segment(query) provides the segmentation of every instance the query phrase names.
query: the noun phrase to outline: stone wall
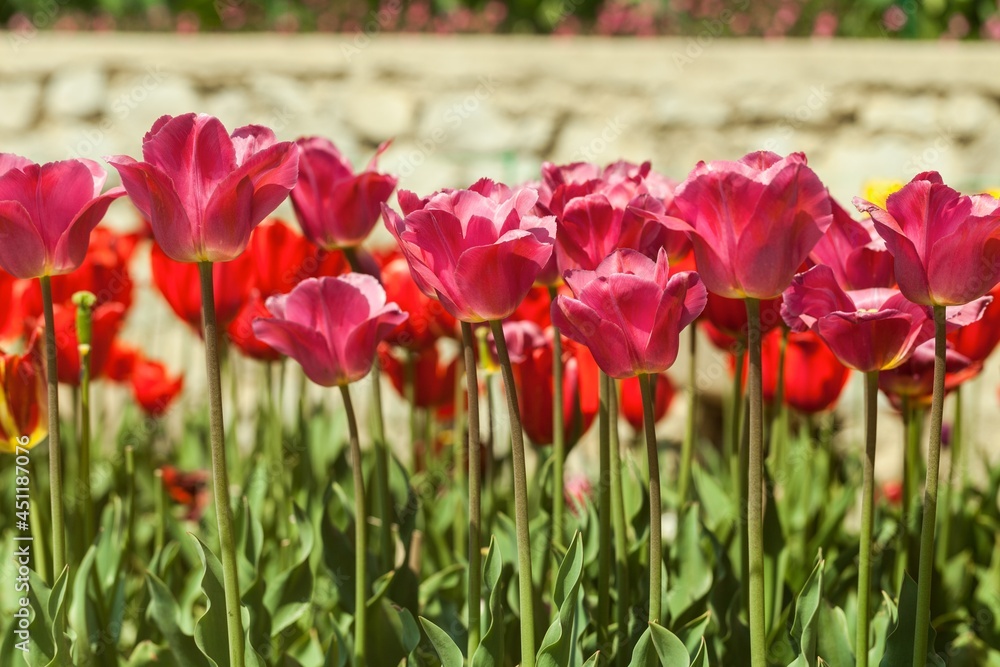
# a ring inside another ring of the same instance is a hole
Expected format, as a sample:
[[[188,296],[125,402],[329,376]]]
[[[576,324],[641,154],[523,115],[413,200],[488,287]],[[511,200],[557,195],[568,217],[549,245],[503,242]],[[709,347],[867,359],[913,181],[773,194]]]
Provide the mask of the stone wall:
[[[940,170],[948,183],[970,190],[1000,184],[1000,50],[990,44],[713,40],[708,32],[696,38],[633,40],[398,36],[375,32],[341,36],[201,36],[39,33],[29,39],[0,32],[0,148],[43,160],[139,152],[141,137],[160,114],[202,110],[221,117],[228,127],[254,122],[270,125],[284,139],[312,133],[331,137],[357,162],[366,162],[380,141],[395,138],[381,166],[401,175],[401,186],[423,193],[445,186],[462,186],[484,175],[514,181],[535,177],[540,161],[651,159],[656,168],[679,179],[700,159],[732,158],[752,150],[805,151],[819,174],[846,204],[868,178],[905,179],[927,169]],[[973,413],[995,413],[995,367],[972,390],[981,394]],[[725,384],[720,360],[703,360],[706,390]],[[131,326],[161,327],[170,316],[158,311]],[[861,412],[856,386],[841,407],[846,413]],[[115,204],[111,216],[125,222],[135,219],[125,204]],[[171,359],[196,357],[179,342]],[[899,432],[884,420],[886,440],[897,440]]]

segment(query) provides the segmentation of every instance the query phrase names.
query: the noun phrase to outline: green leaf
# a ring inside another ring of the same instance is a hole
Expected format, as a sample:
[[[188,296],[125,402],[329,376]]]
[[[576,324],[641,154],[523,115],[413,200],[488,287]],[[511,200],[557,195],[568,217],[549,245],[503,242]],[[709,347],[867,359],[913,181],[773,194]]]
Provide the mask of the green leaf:
[[[661,664],[671,667],[690,667],[690,656],[685,646],[678,637],[665,628],[652,621],[649,625],[652,642]]]
[[[553,596],[553,603],[558,609],[557,617],[544,635],[537,657],[537,667],[565,667],[574,664],[577,651],[576,640],[573,632],[576,621],[577,604],[583,568],[583,552],[580,533],[575,533],[567,553],[560,566],[556,577]]]
[[[66,623],[65,605],[69,574],[68,566],[62,572],[50,591],[34,570],[29,571],[30,592],[28,596],[31,607],[35,613],[28,645],[29,649],[24,656],[29,667],[59,667],[72,662],[70,647],[65,633]]]
[[[179,667],[183,664],[177,661],[171,648],[154,644],[148,640],[144,640],[137,645],[132,651],[127,664],[128,667]]]
[[[452,637],[447,634],[446,632],[424,617],[420,617],[419,621],[432,645],[436,654],[441,662],[442,667],[463,667],[464,661],[464,656]]]
[[[88,591],[96,553],[96,548],[93,544],[87,551],[80,564],[73,586],[73,595],[69,610],[69,618],[70,626],[76,634],[77,638],[73,647],[73,659],[76,664],[88,664],[94,659],[91,647],[91,638],[99,637],[98,623],[96,610],[90,602]]]
[[[490,546],[483,567],[483,577],[485,585],[488,590],[487,630],[483,636],[472,658],[471,667],[502,667],[504,663],[505,646],[503,605],[503,593],[500,581],[503,569],[502,557],[495,539],[491,536]]]
[[[265,582],[264,605],[271,617],[271,636],[276,637],[284,630],[298,621],[309,609],[312,602],[313,577],[309,559],[314,543],[314,533],[311,525],[304,513],[296,505],[294,509],[295,525],[298,531],[299,547],[297,557],[291,567],[278,574],[273,580]]]
[[[667,609],[671,619],[678,619],[694,604],[708,593],[712,584],[711,553],[702,546],[702,529],[699,517],[699,505],[691,502],[682,512],[679,525],[677,538],[671,550],[677,575],[667,593]]]
[[[911,665],[913,660],[913,648],[916,632],[917,583],[907,574],[904,578],[899,597],[897,622],[892,624],[886,642],[885,652],[880,663],[880,667],[895,667],[899,665]],[[930,667],[945,667],[945,663],[933,650],[935,635],[933,628],[929,625],[926,631],[929,637],[928,644],[929,650],[926,664]]]
[[[694,658],[691,660],[690,667],[710,667],[710,664],[708,660],[706,641],[702,638],[699,646]]]
[[[599,667],[600,663],[600,651],[596,651],[581,667]]]
[[[647,627],[640,637],[634,648],[631,660],[628,667],[661,667],[659,658],[653,645],[651,634],[652,634],[651,627]]]
[[[178,664],[182,667],[207,667],[211,664],[201,652],[193,637],[184,633],[178,623],[181,612],[172,594],[164,583],[151,572],[146,572],[146,580],[150,595],[149,615],[157,626]]]
[[[213,667],[229,665],[229,647],[227,617],[222,565],[213,552],[198,537],[194,536],[197,542],[201,563],[200,579],[202,591],[206,597],[206,610],[196,623],[194,636],[196,644]]]
[[[704,643],[703,639],[705,635],[712,618],[712,612],[709,610],[687,623],[677,631],[677,635],[684,644],[689,654],[696,654],[700,646]]]
[[[799,657],[804,659],[806,665],[814,665],[816,661],[816,655],[818,636],[817,622],[821,600],[824,560],[819,559],[796,600],[791,633],[794,648]]]

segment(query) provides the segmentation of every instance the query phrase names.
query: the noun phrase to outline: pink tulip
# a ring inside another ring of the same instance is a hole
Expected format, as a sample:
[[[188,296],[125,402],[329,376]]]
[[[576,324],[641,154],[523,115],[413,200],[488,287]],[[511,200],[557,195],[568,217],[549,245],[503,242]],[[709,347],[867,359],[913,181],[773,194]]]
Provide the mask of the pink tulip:
[[[371,370],[379,343],[390,335],[395,328],[408,318],[395,303],[386,303],[385,291],[375,278],[367,275],[351,273],[342,276],[305,279],[289,293],[270,297],[265,304],[273,317],[255,319],[252,326],[256,337],[279,352],[297,360],[312,381],[322,386],[345,385],[363,378]]]
[[[886,209],[856,197],[853,202],[858,209],[871,215],[876,230],[885,240],[887,248],[894,258],[896,279],[903,294],[911,301],[925,305],[954,305],[965,304],[986,294],[1000,281],[1000,201],[988,195],[965,196],[945,185],[937,171],[917,174],[905,187],[887,197]]]
[[[769,151],[747,154],[737,162],[719,161],[698,164],[673,195],[678,217],[664,216],[661,221],[668,227],[688,232],[693,245],[699,273],[710,292],[729,298],[771,299],[780,295],[832,222],[830,198],[819,178],[807,165],[804,154],[795,153],[783,158]]]
[[[365,170],[355,174],[351,164],[329,140],[317,137],[299,139],[296,143],[300,154],[298,183],[292,191],[291,198],[296,215],[305,236],[318,246],[329,249],[358,246],[366,239],[379,219],[381,208],[396,187],[397,179],[393,176],[377,172],[377,159],[390,143],[381,144]]]
[[[565,279],[577,298],[558,296],[552,306],[552,322],[569,338],[588,347],[602,371],[613,378],[622,379],[645,373],[653,374],[665,371],[676,360],[680,331],[694,320],[704,308],[708,294],[697,273],[683,272],[670,276],[667,254],[661,249],[655,262],[638,251],[620,250],[610,255],[593,271],[582,270],[569,272]]]
[[[447,311],[459,320],[470,323],[491,320],[501,320],[511,315],[527,294],[552,253],[555,223],[551,216],[539,217],[531,213],[537,199],[537,192],[527,188],[513,190],[484,178],[467,190],[441,191],[423,200],[408,191],[399,191],[398,199],[405,216],[401,217],[387,206],[383,206],[386,226],[396,239],[408,263],[414,280],[424,293],[441,301]]]
[[[855,220],[832,198],[833,222],[809,255],[810,261],[816,264],[824,264],[830,267],[838,284],[845,289],[896,288],[893,259],[881,237],[877,234],[870,220],[860,222]]]
[[[928,307],[912,303],[896,289],[876,288],[845,291],[837,284],[832,268],[819,265],[795,277],[791,286],[783,295],[782,316],[793,331],[812,330],[820,336],[844,365],[863,372],[889,370],[905,362],[919,345],[932,338],[934,334],[933,315]],[[949,309],[948,320],[953,328],[978,320],[989,301],[988,297],[959,308]]]
[[[39,165],[17,155],[0,153],[0,266],[13,276],[23,279],[66,274],[78,268],[85,258],[91,232],[103,217],[112,201],[126,194],[122,188],[114,188],[101,195],[107,174],[94,160],[74,159]]]
[[[181,262],[222,262],[232,260],[244,251],[254,228],[284,200],[296,182],[298,158],[294,143],[277,141],[272,131],[260,126],[245,126],[228,135],[220,120],[207,115],[191,113],[176,117],[164,116],[158,119],[143,139],[143,163],[124,155],[106,158],[118,171],[133,203],[150,222],[157,243],[171,259]]]

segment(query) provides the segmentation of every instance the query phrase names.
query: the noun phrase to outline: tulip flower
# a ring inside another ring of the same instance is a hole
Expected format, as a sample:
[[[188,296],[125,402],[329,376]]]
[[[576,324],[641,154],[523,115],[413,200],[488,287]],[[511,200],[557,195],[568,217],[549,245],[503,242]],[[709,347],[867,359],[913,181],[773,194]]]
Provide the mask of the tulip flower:
[[[311,278],[302,282],[288,294],[272,296],[265,304],[272,317],[255,319],[253,329],[257,338],[300,363],[308,377],[317,384],[328,387],[346,385],[361,379],[370,371],[375,357],[377,343],[387,337],[395,327],[408,317],[395,303],[387,303],[385,291],[375,278],[359,274],[348,274],[337,277]]]
[[[163,363],[139,357],[135,363],[131,377],[131,385],[134,398],[145,413],[152,417],[159,417],[164,414],[183,389],[183,376],[171,376]]]
[[[627,379],[621,382],[620,411],[626,420],[636,433],[642,432],[643,426],[643,404],[640,383],[637,377]],[[658,422],[665,417],[676,394],[676,388],[666,373],[661,373],[656,376],[656,383],[653,407],[653,422]]]
[[[513,190],[484,178],[466,190],[436,193],[421,204],[412,193],[401,191],[399,197],[401,208],[411,211],[402,218],[387,206],[383,207],[387,227],[396,239],[409,265],[414,281],[427,296],[439,300],[455,319],[471,323],[503,319],[511,315],[533,284],[552,253],[555,226],[553,217],[538,218],[530,213],[538,195],[531,189]]]
[[[414,406],[422,408],[431,408],[447,405],[453,400],[456,380],[457,358],[446,363],[442,361],[440,353],[434,345],[413,353],[413,367],[412,371],[414,382],[413,394],[412,398]],[[394,388],[401,397],[407,397],[407,362],[398,360],[386,345],[379,348],[379,359]]]
[[[185,508],[184,520],[196,522],[200,520],[208,504],[209,496],[207,485],[209,478],[209,471],[199,470],[187,472],[178,470],[172,466],[163,466],[160,470],[164,489],[171,500]]]
[[[440,337],[454,336],[457,326],[454,317],[447,312],[440,302],[425,295],[411,277],[407,262],[402,256],[394,256],[383,264],[381,270],[382,280],[388,299],[398,304],[409,316],[388,338],[390,344],[413,350],[423,350],[432,347]]]
[[[119,338],[115,338],[112,342],[104,368],[105,377],[109,380],[116,383],[125,383],[129,382],[134,368],[141,355],[139,349],[129,344],[122,342]]]
[[[253,327],[256,337],[273,348],[299,362],[310,379],[321,386],[340,386],[348,419],[355,500],[355,566],[354,665],[365,665],[366,606],[369,595],[366,571],[367,514],[358,430],[348,385],[364,377],[371,370],[378,346],[407,316],[395,303],[387,303],[385,291],[375,277],[350,272],[343,276],[306,279],[289,293],[270,297],[265,304],[273,317],[254,320]]]
[[[23,325],[22,318],[23,298],[17,293],[24,290],[18,287],[23,283],[0,268],[0,311],[6,315],[0,325],[0,341],[16,338],[20,335]],[[30,284],[25,281],[25,285]]]
[[[0,350],[0,451],[13,455],[18,448],[31,449],[46,437],[46,402],[42,377],[42,359],[36,335],[32,335],[27,351],[22,354],[6,354]]]
[[[889,371],[879,374],[879,387],[886,395],[892,404],[898,408],[906,402],[912,407],[922,409],[930,406],[932,401],[934,364],[935,357],[933,340],[928,340],[916,348],[907,361]],[[950,393],[979,372],[979,365],[949,345],[946,350],[945,371],[945,394]]]
[[[589,348],[601,370],[611,378],[639,376],[643,395],[647,454],[649,462],[650,522],[650,581],[649,620],[660,620],[661,600],[661,567],[662,553],[659,516],[661,512],[659,466],[653,417],[653,391],[650,376],[664,371],[672,365],[677,355],[680,331],[701,314],[706,302],[706,291],[696,272],[685,272],[671,276],[666,251],[661,249],[655,262],[636,250],[618,250],[602,261],[595,271],[570,271],[564,277],[576,297],[558,296],[552,306],[552,322],[569,338]]]
[[[178,262],[225,262],[235,259],[244,251],[254,228],[284,200],[297,182],[299,155],[293,143],[277,141],[271,129],[253,125],[239,128],[229,135],[218,119],[204,114],[191,113],[175,117],[161,116],[142,140],[143,162],[123,155],[105,158],[119,173],[132,202],[150,222],[157,243],[168,257]]]
[[[721,336],[712,338],[713,342],[721,343],[720,349],[737,352],[746,348],[749,331],[746,308],[742,300],[722,297],[710,292],[707,297],[706,305],[700,321],[711,325]],[[781,299],[777,298],[760,301],[761,319],[761,334],[765,335],[783,322],[780,315]]]
[[[980,320],[962,327],[948,334],[948,339],[956,351],[968,359],[980,369],[982,364],[989,356],[1000,342],[1000,284],[991,290],[989,294],[994,300],[986,307]]]
[[[870,219],[860,222],[853,219],[835,200],[831,199],[833,221],[826,233],[814,247],[808,258],[814,264],[824,264],[830,267],[838,284],[849,290],[869,288],[894,288],[896,284],[893,259],[881,237],[877,234]]]
[[[150,252],[151,271],[153,283],[176,315],[198,333],[202,333],[202,311],[198,265],[173,260],[158,245],[154,245]],[[245,302],[252,287],[252,276],[255,268],[253,258],[246,253],[232,261],[213,264],[212,269],[213,274],[215,310],[219,326],[226,327],[234,320]]]
[[[917,174],[905,187],[887,197],[885,209],[857,197],[854,202],[858,210],[870,214],[876,230],[884,239],[888,250],[894,258],[896,278],[901,292],[912,302],[924,305],[946,306],[966,304],[988,293],[1000,280],[1000,201],[988,195],[965,196],[945,185],[937,171]]]
[[[107,173],[94,161],[75,159],[39,165],[13,154],[0,154],[0,268],[19,279],[39,278],[46,326],[46,368],[48,385],[49,451],[51,514],[53,533],[53,563],[55,576],[59,576],[65,561],[65,527],[63,503],[59,419],[57,359],[51,277],[71,272],[81,264],[86,253],[90,234],[104,216],[111,202],[126,193],[119,187],[101,194]]]
[[[697,273],[685,272],[670,276],[666,251],[661,251],[655,263],[637,251],[619,250],[600,263],[596,271],[570,271],[565,279],[576,297],[558,296],[552,307],[552,321],[567,337],[589,348],[601,370],[613,378],[622,379],[642,374],[661,373],[672,365],[677,356],[679,333],[703,311],[707,293]]]
[[[101,194],[107,173],[95,161],[76,159],[39,165],[10,154],[0,154],[0,240],[0,267],[17,278],[27,279],[60,275],[74,271],[84,260],[90,234],[104,216],[110,204],[126,192],[120,187]]]
[[[349,248],[360,245],[371,232],[378,220],[383,206],[397,185],[397,179],[393,176],[377,172],[377,158],[389,147],[389,141],[381,144],[364,171],[355,173],[350,163],[329,140],[317,137],[299,139],[296,143],[299,153],[299,172],[297,184],[290,195],[297,218],[306,238],[324,249]]]

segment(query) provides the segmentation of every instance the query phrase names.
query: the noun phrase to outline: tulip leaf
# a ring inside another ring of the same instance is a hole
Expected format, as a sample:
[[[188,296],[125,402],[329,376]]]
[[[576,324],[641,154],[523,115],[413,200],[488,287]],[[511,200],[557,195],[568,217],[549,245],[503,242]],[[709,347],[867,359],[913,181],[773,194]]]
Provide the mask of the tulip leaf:
[[[167,643],[173,656],[181,667],[206,667],[210,664],[195,642],[193,637],[183,632],[177,622],[180,611],[175,599],[165,584],[151,572],[146,572],[147,586],[150,593],[150,603],[149,614],[153,619]]]
[[[502,557],[495,540],[492,536],[483,568],[483,580],[488,591],[487,628],[472,658],[471,667],[503,667],[505,650],[503,603],[503,595],[501,581],[503,566]]]
[[[697,653],[699,648],[704,642],[703,638],[712,620],[712,612],[709,610],[690,621],[677,631],[677,635],[684,644],[689,654]]]
[[[596,651],[585,663],[583,663],[582,667],[599,667],[600,663],[600,651]]]
[[[73,646],[73,659],[76,664],[87,664],[93,660],[93,653],[91,647],[91,638],[103,639],[99,633],[99,622],[96,616],[96,611],[89,602],[88,588],[92,580],[91,574],[97,549],[93,544],[87,551],[82,560],[76,573],[73,588],[73,594],[69,609],[69,618],[70,626],[76,634],[77,638]]]
[[[147,640],[145,640],[136,645],[128,659],[127,667],[183,667],[183,663],[177,660],[172,648],[157,645]]]
[[[464,656],[452,637],[443,630],[430,621],[420,616],[419,620],[440,661],[442,667],[463,667],[464,661]]]
[[[798,656],[804,660],[804,664],[811,665],[815,664],[818,638],[818,619],[821,602],[824,559],[819,559],[796,600],[791,633],[793,648]]]
[[[678,619],[695,603],[708,593],[712,586],[711,553],[702,545],[702,531],[699,515],[699,504],[690,502],[682,511],[676,540],[671,549],[672,559],[676,567],[677,575],[667,594],[667,609],[671,619]]]
[[[421,636],[419,627],[409,610],[397,607],[388,600],[386,596],[395,573],[394,570],[377,579],[374,586],[375,594],[367,601],[367,635],[364,640],[369,665],[396,665],[410,654],[420,642]]]
[[[308,610],[312,602],[313,580],[309,557],[313,549],[314,535],[312,526],[305,514],[296,506],[294,510],[295,524],[298,532],[299,544],[298,553],[292,567],[278,574],[273,580],[266,582],[266,588],[263,598],[264,606],[271,617],[271,637],[277,636],[288,627],[298,621]]]
[[[651,627],[647,627],[640,637],[635,646],[632,655],[631,660],[628,667],[660,667],[660,661],[653,644],[651,634],[652,634]]]
[[[703,637],[700,641],[695,657],[691,659],[690,667],[710,667],[710,662],[709,664],[707,646]]]
[[[553,604],[559,609],[556,618],[543,637],[536,661],[537,667],[564,667],[576,663],[577,648],[574,628],[577,622],[578,597],[583,569],[583,552],[580,533],[576,533],[557,573],[553,595]]]
[[[690,667],[690,656],[685,646],[678,637],[665,628],[652,621],[649,625],[650,634],[653,646],[661,664],[673,667]]]
[[[912,664],[913,658],[913,646],[915,641],[916,631],[917,583],[907,574],[904,578],[900,592],[896,618],[889,631],[886,641],[885,651],[879,667],[891,667]],[[925,631],[929,634],[927,660],[926,664],[930,667],[944,667],[945,663],[933,650],[935,634],[932,626],[928,625]]]
[[[324,658],[323,667],[346,667],[347,659],[347,652],[342,649],[344,643],[343,638],[337,629],[336,624],[333,627],[333,636]]]

